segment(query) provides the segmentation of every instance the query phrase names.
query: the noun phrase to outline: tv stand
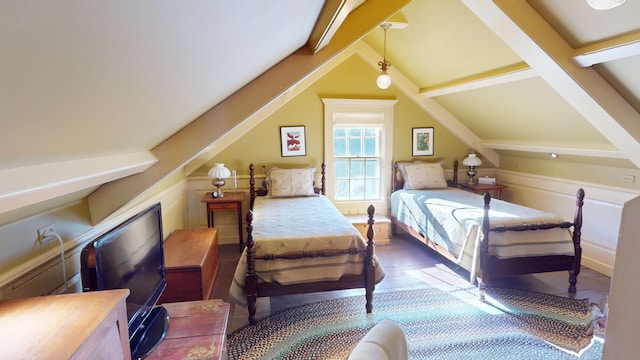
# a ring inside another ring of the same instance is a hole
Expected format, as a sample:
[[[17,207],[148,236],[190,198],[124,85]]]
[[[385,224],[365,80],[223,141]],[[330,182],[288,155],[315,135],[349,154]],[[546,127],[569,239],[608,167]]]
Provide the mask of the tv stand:
[[[159,306],[152,309],[149,315],[142,324],[141,327],[135,335],[130,341],[132,359],[141,359],[145,358],[154,350],[158,347],[160,343],[167,333],[170,319],[167,311],[163,306]]]

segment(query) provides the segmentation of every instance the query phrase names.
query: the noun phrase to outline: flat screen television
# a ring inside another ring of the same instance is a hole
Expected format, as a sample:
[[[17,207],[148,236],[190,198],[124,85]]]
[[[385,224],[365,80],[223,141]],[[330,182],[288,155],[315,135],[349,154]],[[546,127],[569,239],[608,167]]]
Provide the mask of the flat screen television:
[[[168,328],[169,318],[165,308],[156,304],[166,286],[166,277],[164,261],[161,204],[157,203],[123,222],[94,240],[83,251],[82,259],[83,275],[83,289],[89,290],[129,289],[130,293],[126,300],[130,347],[131,345],[132,358],[137,359],[145,357],[156,348],[165,335]],[[88,270],[94,261],[94,270]]]

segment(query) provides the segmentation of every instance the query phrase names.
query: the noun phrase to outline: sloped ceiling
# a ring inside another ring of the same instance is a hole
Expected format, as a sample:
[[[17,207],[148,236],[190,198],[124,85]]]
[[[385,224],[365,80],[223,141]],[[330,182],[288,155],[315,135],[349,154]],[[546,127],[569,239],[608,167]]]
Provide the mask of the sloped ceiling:
[[[213,157],[231,136],[201,137],[202,132],[237,135],[295,93],[295,88],[319,75],[347,52],[357,52],[374,68],[382,56],[383,31],[375,26],[400,10],[409,25],[405,28],[388,30],[387,51],[394,85],[498,167],[501,152],[557,153],[592,158],[598,161],[621,160],[640,166],[640,55],[640,3],[633,0],[607,12],[591,9],[584,0],[470,0],[358,1],[286,0],[256,6],[254,2],[89,1],[28,2],[11,0],[0,3],[0,118],[5,134],[0,145],[0,213],[12,211],[39,201],[76,193],[82,196],[108,182],[88,198],[97,222],[176,170],[188,172]],[[252,99],[245,110],[233,103],[233,98],[244,94]],[[194,146],[184,150],[184,138],[198,138]]]

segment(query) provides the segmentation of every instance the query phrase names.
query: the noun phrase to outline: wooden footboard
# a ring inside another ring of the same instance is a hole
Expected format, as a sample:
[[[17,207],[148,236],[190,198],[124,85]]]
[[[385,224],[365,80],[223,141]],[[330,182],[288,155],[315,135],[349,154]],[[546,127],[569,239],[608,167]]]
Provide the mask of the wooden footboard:
[[[247,245],[246,249],[247,269],[245,288],[250,325],[256,323],[256,305],[258,297],[278,296],[325,291],[342,290],[358,288],[365,288],[365,295],[366,301],[365,308],[367,313],[371,313],[373,306],[373,293],[375,289],[375,276],[376,266],[374,258],[374,232],[373,228],[375,208],[371,205],[367,209],[368,216],[367,245],[366,250],[351,249],[345,250],[339,250],[329,249],[310,252],[304,251],[290,252],[282,254],[272,254],[261,257],[256,257],[252,232],[253,213],[250,209],[246,214],[247,232]],[[365,252],[365,256],[362,275],[346,275],[335,281],[325,281],[288,285],[281,285],[277,283],[267,283],[259,281],[255,267],[256,261],[268,261],[278,259],[296,259],[337,256],[347,254],[355,255],[361,252]]]
[[[582,211],[585,193],[583,189],[578,189],[576,196],[576,209],[573,222],[529,224],[491,227],[489,219],[489,215],[491,196],[488,192],[484,194],[484,212],[482,226],[482,235],[480,249],[480,261],[481,273],[479,282],[480,296],[484,300],[484,290],[492,277],[511,275],[527,274],[567,270],[569,274],[569,285],[568,290],[571,294],[576,292],[577,277],[580,272],[582,251],[581,246]],[[498,259],[488,253],[491,232],[522,231],[542,231],[555,228],[571,229],[574,248],[574,256],[561,255],[537,256],[508,259]]]

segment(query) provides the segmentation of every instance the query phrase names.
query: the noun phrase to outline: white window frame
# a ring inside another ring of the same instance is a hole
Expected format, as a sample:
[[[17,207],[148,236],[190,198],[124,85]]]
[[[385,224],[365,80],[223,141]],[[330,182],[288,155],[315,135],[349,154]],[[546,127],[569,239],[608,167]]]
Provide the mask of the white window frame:
[[[347,215],[352,214],[365,214],[369,204],[374,205],[377,214],[387,215],[389,211],[388,199],[390,195],[393,146],[393,110],[397,100],[371,100],[323,98],[324,110],[325,162],[327,166],[326,173],[326,195],[336,206],[341,212]],[[333,134],[335,121],[365,126],[373,124],[382,125],[380,154],[381,164],[381,187],[379,200],[357,200],[339,201],[335,200],[335,188],[334,173],[335,163],[333,143],[334,144]]]

